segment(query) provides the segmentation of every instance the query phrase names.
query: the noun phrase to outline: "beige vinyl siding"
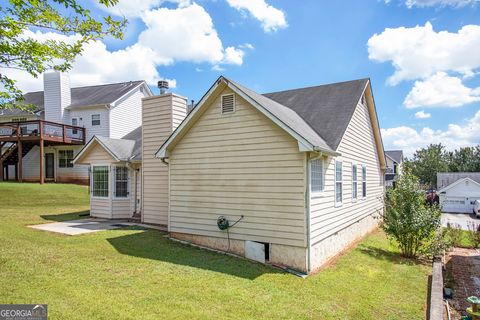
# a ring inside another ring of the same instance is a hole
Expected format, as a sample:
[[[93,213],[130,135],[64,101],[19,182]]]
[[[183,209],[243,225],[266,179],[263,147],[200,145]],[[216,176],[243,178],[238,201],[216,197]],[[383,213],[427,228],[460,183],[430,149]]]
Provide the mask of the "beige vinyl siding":
[[[219,215],[226,216],[233,224],[242,214],[245,218],[230,230],[231,239],[247,240],[306,247],[305,198],[305,155],[299,152],[297,142],[290,136],[241,98],[236,96],[236,111],[230,114],[221,114],[219,95],[178,143],[172,151],[169,159],[170,165],[170,231],[173,232],[226,238],[226,233],[218,230],[216,222]],[[227,88],[222,94],[231,92]]]
[[[312,245],[330,236],[369,215],[376,213],[383,208],[382,202],[383,192],[383,178],[368,111],[366,106],[359,103],[337,150],[342,155],[338,157],[329,157],[325,162],[326,171],[325,176],[325,189],[323,193],[316,196],[312,195],[311,202],[311,241]],[[343,161],[343,202],[341,206],[335,206],[335,160]],[[352,167],[353,163],[357,164],[358,197],[356,201],[352,201]],[[367,198],[362,200],[362,167],[365,163],[367,170]]]
[[[97,198],[91,197],[90,200],[90,212],[91,216],[97,217],[100,218],[111,218],[111,200],[108,198],[102,199],[104,198]]]
[[[175,127],[179,123],[181,114],[180,109],[186,110],[186,102],[185,98],[171,94],[160,95],[143,99],[142,116],[143,120],[142,129],[143,142],[142,147],[142,179],[143,185],[142,192],[143,196],[142,201],[142,218],[144,222],[148,223],[164,225],[168,225],[168,167],[159,159],[153,155],[170,135]]]
[[[112,201],[112,217],[115,219],[124,218],[128,218],[132,217],[133,213],[133,210],[131,210],[131,202],[130,198],[120,199],[113,198]],[[114,184],[112,184],[112,187],[114,187]]]
[[[77,162],[81,164],[104,164],[113,163],[117,161],[97,142],[96,141],[92,142],[93,146],[85,153],[79,158]]]

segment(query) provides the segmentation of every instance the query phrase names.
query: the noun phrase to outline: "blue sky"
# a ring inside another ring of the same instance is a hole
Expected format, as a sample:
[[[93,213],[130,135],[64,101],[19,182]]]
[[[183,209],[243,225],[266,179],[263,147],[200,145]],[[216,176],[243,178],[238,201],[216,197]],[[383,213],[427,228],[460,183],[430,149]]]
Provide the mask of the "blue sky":
[[[109,13],[126,15],[130,22],[124,40],[105,39],[104,43],[88,49],[71,71],[72,85],[85,85],[90,83],[145,79],[153,86],[157,78],[172,79],[173,91],[193,99],[198,100],[218,76],[223,74],[261,93],[368,77],[371,79],[384,142],[386,149],[404,149],[409,155],[417,148],[432,142],[443,142],[449,149],[480,143],[480,76],[476,75],[480,68],[480,3],[476,0],[353,0],[349,1],[233,0],[176,0],[168,2],[160,0],[121,1],[117,7],[105,10],[92,2],[85,3],[99,16]],[[37,85],[25,78],[25,88],[30,89]]]

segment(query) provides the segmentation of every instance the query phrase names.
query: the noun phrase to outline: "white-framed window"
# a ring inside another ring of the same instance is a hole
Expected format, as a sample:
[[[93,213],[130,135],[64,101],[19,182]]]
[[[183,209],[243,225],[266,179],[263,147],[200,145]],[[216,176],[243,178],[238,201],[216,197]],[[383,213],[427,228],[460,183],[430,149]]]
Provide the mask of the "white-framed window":
[[[99,126],[101,123],[100,118],[100,114],[92,114],[91,118],[92,120],[92,126]]]
[[[310,177],[311,189],[311,193],[319,193],[324,191],[324,162],[323,158],[317,158],[319,159],[314,159],[310,161]]]
[[[128,185],[128,175],[129,177],[128,168],[126,167],[120,166],[116,166],[115,169],[115,173],[114,177],[115,181],[115,189],[114,194],[116,198],[126,198],[129,196]]]
[[[358,195],[358,191],[357,172],[357,166],[356,164],[352,164],[352,199],[353,201],[357,200]]]
[[[367,194],[367,180],[366,169],[366,165],[362,165],[362,197],[365,198],[366,198]]]
[[[343,165],[341,161],[336,161],[335,164],[335,201],[336,205],[341,205],[343,201],[343,170],[342,165]]]
[[[103,165],[96,165],[92,167],[92,188],[91,192],[94,197],[98,197],[109,198],[109,166]]]
[[[226,94],[221,96],[221,113],[224,114],[234,113],[235,111],[235,96],[232,92],[232,94]]]
[[[71,168],[74,166],[72,160],[73,162],[74,157],[73,154],[73,150],[59,150],[59,167],[62,168]]]

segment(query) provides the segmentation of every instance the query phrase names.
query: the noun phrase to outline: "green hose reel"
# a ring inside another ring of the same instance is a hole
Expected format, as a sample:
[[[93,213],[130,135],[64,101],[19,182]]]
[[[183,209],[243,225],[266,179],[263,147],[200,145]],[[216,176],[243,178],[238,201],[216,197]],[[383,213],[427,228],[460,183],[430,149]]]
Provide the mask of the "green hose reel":
[[[230,226],[229,221],[223,216],[219,216],[217,220],[217,225],[220,230],[227,230]]]

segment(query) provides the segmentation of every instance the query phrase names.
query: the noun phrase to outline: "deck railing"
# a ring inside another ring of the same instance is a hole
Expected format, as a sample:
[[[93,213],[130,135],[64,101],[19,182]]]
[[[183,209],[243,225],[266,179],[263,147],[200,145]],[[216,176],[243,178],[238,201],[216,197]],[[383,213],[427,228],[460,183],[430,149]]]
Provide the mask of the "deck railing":
[[[38,140],[40,139],[57,142],[83,144],[85,143],[85,128],[58,123],[41,120],[30,120],[32,121],[14,122],[6,122],[0,123],[0,141],[27,140]]]

